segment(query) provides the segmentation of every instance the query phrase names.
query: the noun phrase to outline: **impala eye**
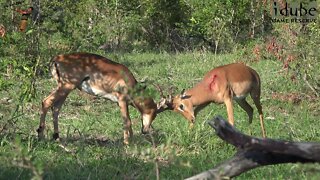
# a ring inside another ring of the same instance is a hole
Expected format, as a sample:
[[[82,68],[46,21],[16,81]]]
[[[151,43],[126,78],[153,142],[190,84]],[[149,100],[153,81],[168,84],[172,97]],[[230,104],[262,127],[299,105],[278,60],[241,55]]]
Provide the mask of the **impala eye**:
[[[179,109],[183,111],[184,109],[184,105],[182,104],[180,104]]]

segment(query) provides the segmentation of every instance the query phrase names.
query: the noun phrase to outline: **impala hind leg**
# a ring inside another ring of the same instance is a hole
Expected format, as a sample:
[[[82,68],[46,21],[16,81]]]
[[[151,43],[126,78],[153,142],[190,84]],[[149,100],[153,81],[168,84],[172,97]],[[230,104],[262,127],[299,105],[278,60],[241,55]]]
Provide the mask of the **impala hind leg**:
[[[253,109],[248,103],[246,100],[247,99],[237,99],[236,101],[240,106],[243,110],[245,110],[249,118],[249,124],[253,123],[252,122],[253,116]]]
[[[124,144],[129,144],[129,138],[132,137],[133,133],[131,125],[131,120],[129,114],[128,104],[124,98],[119,98],[119,102],[118,102],[120,109],[121,115],[123,119],[124,137]]]
[[[44,99],[43,98],[41,111],[40,118],[40,122],[38,130],[37,128],[38,138],[40,139],[44,138],[44,134],[43,134],[45,127],[45,121],[46,115],[47,113],[49,108],[51,107],[57,96],[57,90],[55,90],[51,92],[51,94]]]
[[[40,122],[39,127],[37,130],[38,134],[38,138],[44,138],[44,137],[45,121],[46,116],[49,109],[51,107],[62,99],[65,98],[66,98],[67,94],[73,89],[65,85],[64,86],[60,85],[57,89],[51,92],[49,96],[45,98],[42,102],[42,105],[40,117]],[[53,115],[57,117],[58,113],[53,112]],[[61,108],[60,106],[59,110]],[[56,109],[55,107],[54,109]],[[57,112],[59,112],[58,110]]]
[[[59,99],[53,103],[52,110],[54,130],[53,139],[56,140],[59,138],[59,133],[58,122],[58,118],[60,110],[68,95],[70,91],[64,91],[66,92],[62,93]]]
[[[259,113],[260,122],[262,134],[264,138],[266,137],[266,133],[264,125],[263,113],[261,104],[260,99],[260,91],[252,91],[251,94],[250,94],[257,109]]]

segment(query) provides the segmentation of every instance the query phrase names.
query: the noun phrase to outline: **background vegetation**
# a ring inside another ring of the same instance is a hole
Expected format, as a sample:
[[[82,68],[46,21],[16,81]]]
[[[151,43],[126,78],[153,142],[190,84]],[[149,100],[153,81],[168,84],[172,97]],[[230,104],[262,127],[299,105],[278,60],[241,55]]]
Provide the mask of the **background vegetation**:
[[[64,139],[65,146],[50,141],[38,142],[35,130],[38,125],[40,101],[56,86],[49,80],[48,65],[52,57],[58,54],[80,51],[98,53],[128,66],[138,80],[146,79],[176,90],[191,87],[202,78],[204,73],[216,66],[233,62],[244,62],[257,70],[262,77],[262,99],[266,120],[267,135],[272,138],[300,141],[319,141],[319,105],[320,67],[318,50],[320,42],[320,24],[319,17],[316,23],[271,23],[269,1],[255,1],[244,0],[236,1],[188,0],[184,1],[174,0],[114,0],[108,1],[96,0],[8,1],[0,0],[0,22],[6,28],[7,32],[0,42],[0,179],[20,178],[25,179],[73,179],[77,178],[108,179],[177,179],[185,178],[210,168],[234,154],[235,150],[216,137],[205,121],[218,114],[226,115],[224,106],[212,105],[199,114],[196,127],[189,129],[186,121],[177,114],[166,112],[158,116],[153,126],[159,131],[153,136],[141,136],[138,131],[140,124],[138,113],[132,108],[131,113],[135,128],[135,137],[130,146],[122,146],[121,120],[116,105],[101,99],[93,98],[78,92],[73,92],[63,108],[60,119],[61,135]],[[288,164],[261,168],[241,175],[240,179],[267,178],[284,179],[319,178],[319,165]],[[245,133],[260,136],[258,120],[248,127],[245,113],[236,106],[236,126]],[[33,5],[34,10],[26,33],[17,32],[21,15],[14,11],[17,7],[26,8]],[[50,139],[53,129],[48,115],[47,135]],[[155,99],[159,100],[159,95],[155,94]]]

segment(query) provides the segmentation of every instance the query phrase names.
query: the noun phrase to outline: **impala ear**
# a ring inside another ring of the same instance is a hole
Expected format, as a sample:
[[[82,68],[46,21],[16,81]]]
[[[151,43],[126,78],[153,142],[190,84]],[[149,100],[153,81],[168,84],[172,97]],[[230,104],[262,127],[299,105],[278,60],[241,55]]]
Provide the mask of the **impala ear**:
[[[191,95],[187,95],[185,91],[185,90],[184,88],[181,92],[180,97],[182,99],[187,99],[191,97]]]
[[[186,95],[185,94],[185,89],[183,89],[180,94],[180,96]]]

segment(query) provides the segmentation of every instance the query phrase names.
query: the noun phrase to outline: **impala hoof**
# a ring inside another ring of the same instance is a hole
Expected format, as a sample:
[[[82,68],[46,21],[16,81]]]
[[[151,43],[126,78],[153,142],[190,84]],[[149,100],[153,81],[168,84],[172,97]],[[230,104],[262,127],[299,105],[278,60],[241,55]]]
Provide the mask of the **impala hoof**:
[[[36,130],[38,134],[38,138],[39,140],[43,140],[45,137],[43,133],[43,128],[40,127]]]
[[[59,140],[59,133],[54,133],[53,136],[53,140]]]

